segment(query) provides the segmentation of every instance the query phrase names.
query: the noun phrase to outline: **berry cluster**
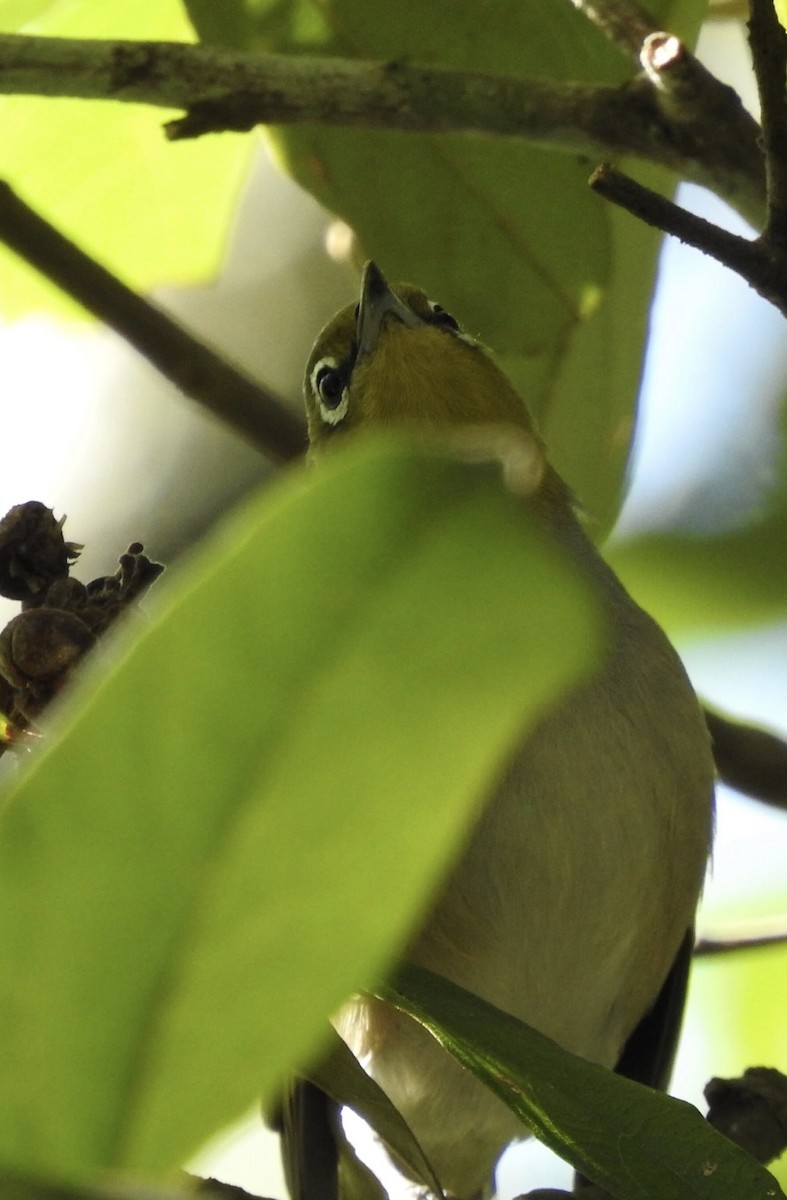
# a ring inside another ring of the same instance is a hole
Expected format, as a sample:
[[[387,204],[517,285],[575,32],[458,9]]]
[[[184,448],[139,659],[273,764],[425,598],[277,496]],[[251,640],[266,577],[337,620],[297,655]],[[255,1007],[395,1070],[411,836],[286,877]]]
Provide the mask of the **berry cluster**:
[[[150,560],[139,543],[132,543],[118,561],[118,568],[113,575],[102,576],[84,584],[69,574],[83,547],[63,538],[64,519],[57,520],[51,510],[37,500],[14,506],[0,522],[0,595],[21,602],[22,610],[0,633],[0,753],[29,733],[29,728],[70,677],[83,656],[123,611],[135,602],[165,568]]]

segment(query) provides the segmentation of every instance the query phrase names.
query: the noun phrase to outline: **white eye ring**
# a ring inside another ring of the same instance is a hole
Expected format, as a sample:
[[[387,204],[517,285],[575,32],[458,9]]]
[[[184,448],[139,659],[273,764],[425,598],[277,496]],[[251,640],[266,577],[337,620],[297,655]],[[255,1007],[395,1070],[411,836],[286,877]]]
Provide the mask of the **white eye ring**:
[[[347,387],[343,387],[338,400],[324,387],[330,376],[334,376],[333,383],[338,379],[338,362],[332,355],[318,360],[310,374],[310,386],[318,408],[321,419],[327,424],[333,426],[338,425],[345,417],[348,410],[349,396]]]
[[[458,334],[462,332],[459,324],[455,317],[451,314],[440,304],[428,298],[427,303],[435,323],[441,327],[453,333]]]
[[[462,329],[455,317],[449,313],[437,302],[427,299],[427,303],[433,318],[433,323],[439,327],[449,332],[455,337],[470,346],[475,347],[479,344],[477,340]]]

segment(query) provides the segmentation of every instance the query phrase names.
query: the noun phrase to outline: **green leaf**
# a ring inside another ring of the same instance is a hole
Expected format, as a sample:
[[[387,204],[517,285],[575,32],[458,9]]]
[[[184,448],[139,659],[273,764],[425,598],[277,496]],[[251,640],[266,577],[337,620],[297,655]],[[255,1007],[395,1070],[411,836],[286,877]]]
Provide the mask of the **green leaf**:
[[[271,1100],[289,1069],[316,1053],[326,1018],[358,986],[380,976],[416,921],[506,754],[538,717],[592,668],[600,645],[596,610],[564,554],[534,527],[525,503],[501,486],[499,465],[470,465],[390,439],[367,438],[328,456],[319,468],[292,470],[230,520],[191,563],[157,587],[143,634],[129,631],[86,666],[49,745],[22,780],[7,806],[0,836],[0,1163],[53,1173],[113,1167],[149,1172],[171,1167],[248,1107],[257,1093]]]
[[[298,125],[269,131],[282,164],[299,182],[357,231],[364,254],[376,259],[389,279],[406,279],[423,287],[500,354],[537,418],[558,466],[594,517],[598,536],[608,529],[618,509],[635,407],[658,238],[651,230],[600,201],[586,186],[592,163],[506,138],[467,136],[425,136]],[[458,5],[452,1],[330,0],[315,7],[309,0],[232,0],[222,5],[220,21],[213,0],[184,0],[202,39],[245,49],[434,63],[496,73],[615,83],[631,72],[624,59],[573,6],[553,0],[498,0],[482,5]],[[693,37],[705,6],[700,0],[650,6],[665,27]],[[643,181],[667,191],[672,186],[664,174],[646,170]]]
[[[637,600],[671,635],[748,627],[782,619],[787,615],[787,511],[778,507],[768,517],[745,529],[717,536],[670,533],[647,534],[606,548],[605,557]]]
[[[175,146],[167,142],[161,128],[169,112],[132,105],[20,96],[0,98],[0,145],[3,175],[24,199],[127,282],[141,291],[162,283],[201,281],[216,271],[224,248],[228,225],[247,166],[250,140],[231,136]],[[132,5],[107,4],[105,0],[77,0],[69,4],[15,6],[10,14],[0,7],[0,19],[41,14],[31,31],[52,36],[193,40],[178,0],[138,0]],[[4,248],[0,248],[0,309],[10,319],[39,308],[84,317],[84,312]]]
[[[55,6],[58,0],[0,0],[0,33],[11,33],[26,31],[26,27]]]
[[[673,635],[697,632],[704,634],[746,628],[783,620],[787,615],[787,404],[783,404],[780,416],[780,449],[770,490],[756,518],[741,528],[714,534],[701,534],[679,530],[649,533],[612,543],[606,547],[605,556],[637,600]]]
[[[118,1182],[108,1183],[102,1186],[81,1185],[61,1182],[53,1183],[0,1171],[0,1195],[5,1200],[193,1200],[193,1189],[158,1188],[148,1185]],[[210,1200],[215,1197],[219,1200],[217,1192],[200,1189],[200,1200]]]
[[[643,1196],[671,1200],[771,1200],[784,1196],[774,1177],[751,1157],[711,1128],[693,1106],[635,1083],[565,1051],[548,1038],[455,985],[423,969],[408,965],[401,969],[394,983],[378,990],[377,995],[424,1024],[451,1053],[501,1098],[541,1140],[587,1177],[621,1200],[643,1200]]]

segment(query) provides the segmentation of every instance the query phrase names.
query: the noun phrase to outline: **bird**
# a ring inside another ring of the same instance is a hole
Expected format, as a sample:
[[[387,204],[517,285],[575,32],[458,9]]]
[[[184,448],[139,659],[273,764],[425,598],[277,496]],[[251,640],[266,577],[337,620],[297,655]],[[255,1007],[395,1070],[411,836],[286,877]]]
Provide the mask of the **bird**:
[[[654,1087],[666,1088],[683,1011],[695,918],[712,842],[714,771],[710,740],[701,708],[678,655],[660,627],[636,604],[590,540],[569,485],[557,473],[525,403],[489,351],[438,303],[412,284],[390,285],[375,262],[364,267],[359,301],[340,310],[319,335],[306,364],[304,388],[311,457],[317,463],[334,445],[376,429],[400,429],[417,438],[498,425],[523,431],[541,455],[540,479],[527,503],[548,536],[559,542],[596,591],[609,635],[600,668],[528,730],[502,766],[457,862],[451,868],[431,908],[406,945],[402,957],[441,975],[547,1035],[567,1050]],[[408,1122],[449,1197],[468,1200],[487,1195],[502,1151],[528,1132],[511,1112],[448,1054],[418,1022],[362,994],[349,1000],[335,1021],[339,1031]]]

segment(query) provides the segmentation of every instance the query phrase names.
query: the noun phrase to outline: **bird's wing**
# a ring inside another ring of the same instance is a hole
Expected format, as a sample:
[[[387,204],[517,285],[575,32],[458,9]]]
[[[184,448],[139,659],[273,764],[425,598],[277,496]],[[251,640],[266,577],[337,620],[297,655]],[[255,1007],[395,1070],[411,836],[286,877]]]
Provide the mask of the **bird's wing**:
[[[337,1133],[338,1105],[314,1084],[299,1078],[289,1085],[279,1110],[269,1123],[281,1133],[283,1166],[290,1197],[294,1200],[338,1200],[338,1158]]]
[[[683,1014],[687,990],[689,970],[694,946],[694,931],[691,927],[685,935],[672,966],[654,1004],[641,1020],[627,1040],[615,1070],[625,1077],[661,1090],[666,1090],[672,1070]]]

